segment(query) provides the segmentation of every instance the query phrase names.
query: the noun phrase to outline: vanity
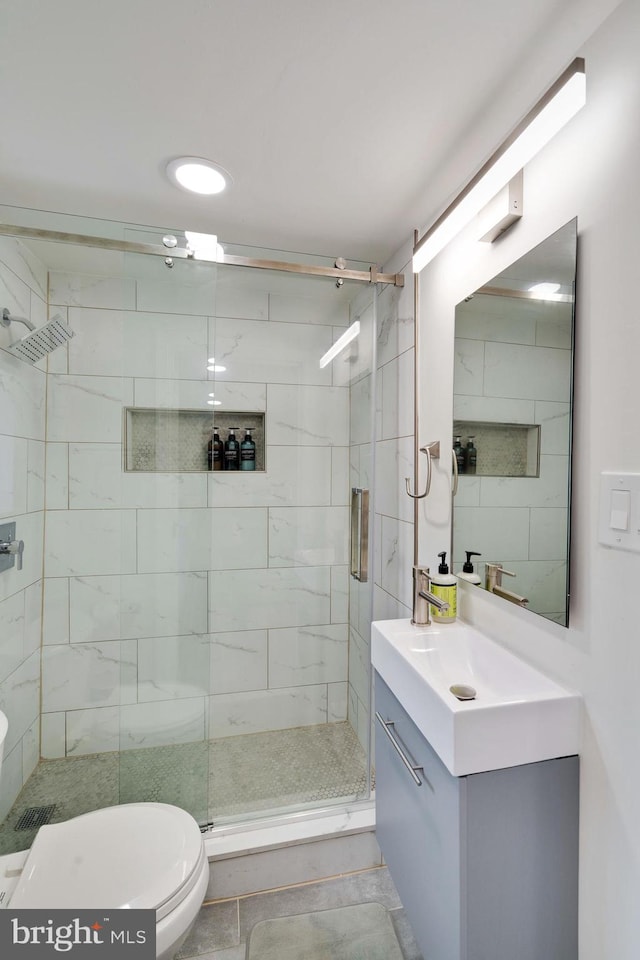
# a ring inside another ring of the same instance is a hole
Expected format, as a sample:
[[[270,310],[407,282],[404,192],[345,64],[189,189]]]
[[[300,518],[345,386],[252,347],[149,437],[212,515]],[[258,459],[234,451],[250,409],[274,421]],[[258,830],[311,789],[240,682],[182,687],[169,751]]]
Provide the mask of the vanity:
[[[408,619],[372,623],[372,660],[375,673],[376,731],[376,816],[378,841],[425,960],[576,960],[578,953],[578,847],[580,696],[560,686],[464,622],[415,627]]]

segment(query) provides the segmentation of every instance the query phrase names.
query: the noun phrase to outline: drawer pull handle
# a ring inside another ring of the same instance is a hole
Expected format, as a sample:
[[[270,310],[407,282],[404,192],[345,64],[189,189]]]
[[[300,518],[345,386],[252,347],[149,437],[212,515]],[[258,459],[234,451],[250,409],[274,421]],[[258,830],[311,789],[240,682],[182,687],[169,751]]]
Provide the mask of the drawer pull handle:
[[[380,723],[384,731],[417,785],[421,787],[422,781],[416,771],[423,771],[422,766],[413,764],[404,751],[390,728],[394,725],[394,721],[385,721],[377,710],[375,716]]]

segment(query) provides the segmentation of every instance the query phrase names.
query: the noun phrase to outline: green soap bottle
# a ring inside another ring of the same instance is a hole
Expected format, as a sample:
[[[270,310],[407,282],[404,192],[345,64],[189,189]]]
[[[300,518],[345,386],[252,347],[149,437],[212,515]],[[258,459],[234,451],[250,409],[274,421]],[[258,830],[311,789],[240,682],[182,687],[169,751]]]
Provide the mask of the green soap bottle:
[[[440,599],[448,603],[448,609],[439,612],[434,606],[430,606],[432,621],[439,623],[450,623],[455,621],[457,616],[457,577],[449,572],[449,568],[446,562],[446,551],[438,554],[441,559],[438,569],[438,574],[431,577],[431,592]]]
[[[256,456],[256,445],[251,436],[251,428],[247,427],[245,430],[245,435],[240,445],[240,470],[244,471],[249,470],[255,470]]]

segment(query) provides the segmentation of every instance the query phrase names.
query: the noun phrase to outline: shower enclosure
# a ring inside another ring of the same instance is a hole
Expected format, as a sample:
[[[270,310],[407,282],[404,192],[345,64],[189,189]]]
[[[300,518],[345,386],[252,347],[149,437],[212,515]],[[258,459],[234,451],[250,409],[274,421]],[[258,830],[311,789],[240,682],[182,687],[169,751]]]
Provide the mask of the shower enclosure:
[[[185,257],[185,234],[3,208],[2,220],[23,227],[1,240],[4,259],[27,261],[43,293],[16,286],[11,265],[5,267],[0,287],[16,315],[26,295],[38,325],[57,313],[76,335],[34,368],[9,353],[6,335],[0,344],[0,362],[16,392],[34,385],[46,404],[41,435],[29,440],[43,456],[42,504],[16,534],[23,539],[31,573],[6,585],[0,602],[29,589],[32,605],[42,600],[41,646],[27,659],[39,694],[37,723],[25,726],[6,681],[0,683],[0,703],[15,737],[7,743],[0,852],[27,847],[38,825],[118,802],[161,801],[181,805],[206,827],[369,798],[371,786],[369,633],[373,583],[352,570],[353,536],[363,535],[374,504],[377,283],[254,267],[230,265],[231,260],[309,261],[308,257],[225,245],[223,263]],[[249,428],[255,444],[255,460],[239,461],[240,469],[211,470],[207,452],[214,427],[224,445],[234,427],[240,442]],[[330,361],[323,355],[358,320],[360,333]],[[373,569],[374,522],[360,555]],[[353,491],[369,491],[369,506],[352,527],[352,511],[367,500]],[[10,758],[29,732],[21,750],[23,786]],[[335,263],[315,258],[315,265],[333,268]],[[40,548],[41,573],[32,580]]]

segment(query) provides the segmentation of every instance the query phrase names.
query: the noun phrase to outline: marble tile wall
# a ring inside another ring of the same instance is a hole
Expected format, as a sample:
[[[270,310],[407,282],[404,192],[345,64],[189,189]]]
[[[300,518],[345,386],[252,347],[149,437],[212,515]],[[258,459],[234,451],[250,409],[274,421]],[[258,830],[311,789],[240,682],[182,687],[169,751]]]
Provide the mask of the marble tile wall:
[[[48,399],[47,519],[44,563],[43,756],[51,757],[231,735],[347,718],[348,704],[349,635],[348,620],[349,388],[330,367],[321,370],[317,361],[349,322],[348,301],[332,291],[312,298],[250,287],[225,275],[217,305],[214,286],[72,275],[50,274],[50,304],[67,317],[77,334],[52,366]],[[127,474],[122,471],[122,427],[124,406],[205,409],[209,391],[229,409],[266,412],[266,472],[251,474]],[[210,355],[227,370],[209,375],[206,369]]]
[[[567,534],[565,505],[567,500],[569,480],[568,446],[570,425],[569,385],[571,381],[571,305],[491,298],[491,315],[485,310],[487,298],[479,297],[457,307],[456,314],[454,419],[540,425],[540,471],[538,477],[499,477],[461,476],[456,500],[454,534],[454,559],[457,567],[464,561],[464,550],[480,550],[486,559],[500,560],[517,575],[517,592],[527,596],[537,611],[553,615],[565,609]],[[509,511],[509,523],[504,523],[504,507]],[[483,577],[483,560],[476,568]]]
[[[4,817],[38,760],[40,753],[40,660],[43,540],[44,521],[46,360],[33,367],[8,352],[7,346],[27,333],[26,327],[18,324],[0,330],[0,522],[16,522],[16,537],[25,542],[23,570],[12,568],[0,573],[0,709],[6,714],[9,724],[0,783],[0,821]],[[47,273],[43,264],[19,242],[11,238],[0,238],[0,306],[39,325],[47,321]]]

